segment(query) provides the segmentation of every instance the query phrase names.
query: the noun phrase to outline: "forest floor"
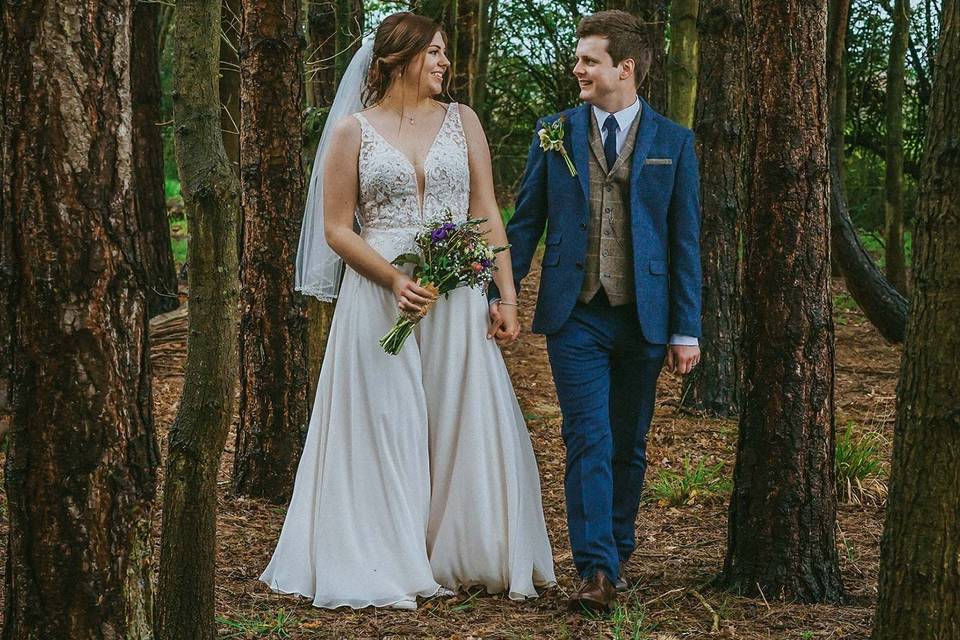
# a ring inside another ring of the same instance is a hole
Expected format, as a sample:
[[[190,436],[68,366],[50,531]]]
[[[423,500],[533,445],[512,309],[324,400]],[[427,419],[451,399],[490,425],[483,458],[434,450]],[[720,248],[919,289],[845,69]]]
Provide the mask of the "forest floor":
[[[770,594],[757,600],[715,590],[708,583],[721,570],[725,548],[728,497],[736,446],[737,421],[707,418],[678,410],[680,379],[665,372],[660,378],[658,401],[648,444],[648,486],[667,485],[667,479],[685,478],[697,491],[679,496],[679,504],[670,505],[669,492],[651,490],[637,520],[638,548],[626,571],[635,586],[620,596],[620,607],[609,618],[587,617],[565,613],[565,598],[578,584],[567,539],[563,493],[564,448],[560,435],[560,419],[543,338],[526,331],[504,354],[529,427],[542,479],[543,499],[559,584],[538,599],[520,603],[474,591],[453,598],[428,600],[415,612],[376,610],[318,610],[308,600],[273,594],[256,579],[271,557],[284,517],[284,507],[231,495],[229,481],[233,460],[233,433],[229,439],[220,471],[216,608],[220,638],[628,638],[658,640],[688,638],[797,639],[868,639],[876,596],[880,539],[883,525],[883,482],[868,483],[839,506],[837,543],[848,600],[844,605],[805,605],[781,601]],[[853,442],[875,442],[881,478],[886,476],[889,464],[900,348],[887,345],[854,305],[839,280],[835,280],[836,358],[836,421],[839,438],[850,426]],[[181,390],[185,345],[184,323],[175,318],[158,324],[153,352],[155,414],[164,452],[167,430],[174,417]],[[524,300],[535,299],[536,270],[527,280]],[[521,309],[525,329],[529,328],[532,308]],[[3,508],[0,535],[6,532],[6,512]],[[699,485],[693,472],[702,463]],[[159,516],[155,527],[159,541]]]

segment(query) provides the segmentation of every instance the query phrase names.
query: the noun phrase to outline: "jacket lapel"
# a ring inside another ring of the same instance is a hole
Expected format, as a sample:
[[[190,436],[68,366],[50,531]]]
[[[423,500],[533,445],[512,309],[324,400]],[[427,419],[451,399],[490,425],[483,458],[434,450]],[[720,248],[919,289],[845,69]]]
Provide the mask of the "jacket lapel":
[[[569,146],[568,150],[571,154],[577,173],[577,177],[584,195],[585,202],[589,202],[589,169],[588,165],[589,143],[589,127],[591,123],[591,112],[589,104],[584,104],[574,111],[570,119],[570,127]]]
[[[658,127],[654,111],[641,97],[641,117],[632,158],[631,177],[631,194],[637,194],[638,182],[648,154],[654,140]]]

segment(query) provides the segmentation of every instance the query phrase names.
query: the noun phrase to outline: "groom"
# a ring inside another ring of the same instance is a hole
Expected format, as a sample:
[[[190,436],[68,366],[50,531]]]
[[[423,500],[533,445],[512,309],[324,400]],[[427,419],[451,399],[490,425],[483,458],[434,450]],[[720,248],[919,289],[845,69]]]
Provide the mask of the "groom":
[[[609,610],[616,600],[616,589],[627,587],[620,569],[635,549],[635,524],[646,465],[646,439],[654,408],[656,381],[662,366],[685,375],[699,362],[701,280],[699,246],[699,181],[693,133],[659,114],[637,96],[637,89],[652,59],[638,19],[623,11],[604,11],[582,19],[578,27],[575,69],[583,105],[539,121],[537,129],[563,118],[563,145],[576,170],[574,177],[558,149],[543,150],[537,134],[531,146],[515,212],[507,228],[518,292],[545,227],[545,247],[533,332],[544,334],[563,419],[562,433],[567,451],[565,482],[569,534],[575,565],[584,581],[568,602],[571,610]],[[497,290],[490,287],[492,330],[502,342],[516,336],[501,323]]]

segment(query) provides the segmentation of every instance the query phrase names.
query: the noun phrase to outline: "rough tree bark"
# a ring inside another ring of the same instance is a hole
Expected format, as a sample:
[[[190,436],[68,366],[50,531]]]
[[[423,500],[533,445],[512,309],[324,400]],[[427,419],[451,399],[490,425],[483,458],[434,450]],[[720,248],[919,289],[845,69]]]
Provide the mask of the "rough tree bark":
[[[960,210],[960,105],[954,95],[960,76],[960,1],[944,0],[942,18],[919,196],[913,293],[901,367],[890,490],[881,553],[878,607],[872,640],[960,640],[960,399],[960,369],[955,361],[960,350]]]
[[[907,277],[903,235],[904,215],[903,176],[904,154],[904,125],[903,100],[905,85],[905,60],[909,31],[909,0],[894,0],[893,15],[893,31],[890,45],[886,84],[886,102],[885,211],[885,271],[888,279],[903,295],[907,293]]]
[[[5,478],[9,527],[5,581],[4,640],[151,638],[152,612],[150,527],[159,458],[152,414],[145,290],[137,257],[139,229],[134,201],[133,114],[130,73],[133,5],[124,2],[73,0],[0,3],[0,99],[2,119],[0,203],[4,273],[4,310],[12,376],[13,413],[6,457]]]
[[[638,91],[657,112],[665,113],[667,102],[667,86],[665,32],[667,16],[667,0],[607,0],[605,8],[623,10],[638,16],[648,24],[646,36],[652,51],[652,63],[648,74]]]
[[[219,80],[218,89],[221,108],[220,115],[223,144],[228,159],[239,177],[240,157],[240,133],[239,129],[241,120],[240,89],[241,82],[239,64],[240,33],[242,28],[241,7],[241,0],[222,0],[220,28],[221,32],[220,51]]]
[[[307,421],[306,300],[291,288],[303,209],[304,178],[300,160],[300,137],[276,133],[301,131],[300,41],[298,27],[299,0],[244,0],[240,56],[241,72],[241,166],[243,225],[243,252],[241,261],[240,420],[236,440],[233,485],[235,492],[286,504],[290,498],[300,452],[300,433]]]
[[[828,226],[827,104],[825,62],[826,4],[818,0],[746,0],[746,125],[751,134],[747,152],[744,275],[744,389],[740,412],[739,437],[728,529],[728,547],[720,584],[737,592],[810,602],[839,602],[844,597],[835,538],[836,506],[834,471],[834,343],[830,288]]]
[[[830,0],[828,10],[827,63],[827,83],[829,99],[829,124],[828,137],[829,153],[840,160],[839,164],[840,178],[844,178],[845,173],[842,160],[845,153],[845,131],[847,100],[846,61],[846,34],[848,29],[851,0]]]
[[[333,101],[336,89],[336,43],[335,36],[337,27],[335,6],[333,0],[304,0],[302,7],[304,13],[307,44],[304,57],[306,97],[307,106],[318,107],[329,107]]]
[[[668,84],[667,117],[689,128],[693,126],[697,96],[698,65],[700,60],[697,25],[700,0],[672,0],[670,10],[671,39],[667,62],[668,76]]]
[[[178,412],[170,431],[168,454],[165,470],[160,580],[155,630],[158,640],[212,640],[215,636],[214,613],[214,581],[216,518],[216,481],[219,462],[233,414],[238,362],[236,353],[238,288],[237,235],[239,183],[225,153],[220,128],[218,77],[221,0],[178,0],[175,39],[173,105],[178,166],[190,228],[189,261],[189,324],[188,351],[183,391]]]
[[[163,144],[160,127],[161,117],[160,105],[161,95],[158,38],[158,15],[160,5],[154,2],[134,1],[132,45],[131,51],[131,79],[133,102],[134,190],[135,204],[140,220],[139,260],[147,286],[146,293],[149,317],[170,311],[179,306],[177,278],[166,211],[164,180]]]
[[[692,374],[684,378],[683,405],[705,410],[714,415],[731,416],[737,413],[740,368],[739,349],[741,328],[739,247],[745,201],[743,179],[744,24],[739,0],[703,0],[700,10],[700,59],[695,129],[700,149],[702,221],[701,230],[701,256],[704,280],[703,293],[703,337],[701,341],[702,361]]]
[[[849,18],[850,0],[835,0],[831,4],[831,21],[827,52],[827,82],[831,114],[830,119],[829,146],[831,178],[830,196],[832,260],[843,274],[847,289],[867,318],[889,342],[902,342],[906,323],[907,301],[886,278],[863,246],[850,217],[843,186],[844,128],[846,107],[845,50],[845,37]]]
[[[335,59],[336,79],[342,77],[353,55],[359,48],[362,43],[360,38],[364,32],[364,8],[362,0],[333,0],[335,11],[335,22],[336,28],[335,35],[336,55]]]

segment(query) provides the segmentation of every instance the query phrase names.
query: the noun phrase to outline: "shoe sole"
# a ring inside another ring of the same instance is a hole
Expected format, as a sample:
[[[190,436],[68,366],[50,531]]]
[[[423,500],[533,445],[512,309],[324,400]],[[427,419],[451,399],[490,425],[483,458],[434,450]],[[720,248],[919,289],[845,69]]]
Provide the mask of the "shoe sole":
[[[612,609],[611,605],[606,605],[597,601],[585,599],[571,599],[568,603],[568,611],[572,613],[609,613]]]

